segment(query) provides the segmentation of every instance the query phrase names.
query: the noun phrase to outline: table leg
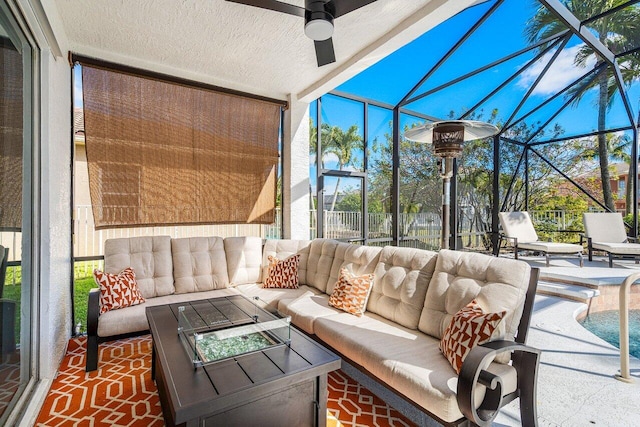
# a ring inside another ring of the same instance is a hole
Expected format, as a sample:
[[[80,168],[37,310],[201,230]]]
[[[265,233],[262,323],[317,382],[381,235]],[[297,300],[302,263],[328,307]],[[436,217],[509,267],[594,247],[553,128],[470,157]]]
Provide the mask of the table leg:
[[[328,390],[328,376],[325,372],[325,374],[321,375],[316,378],[316,423],[315,423],[317,427],[326,427],[327,419],[327,412]]]
[[[155,377],[156,367],[156,353],[155,344],[152,343],[152,351],[151,370],[151,378],[154,382],[156,377],[156,375]]]

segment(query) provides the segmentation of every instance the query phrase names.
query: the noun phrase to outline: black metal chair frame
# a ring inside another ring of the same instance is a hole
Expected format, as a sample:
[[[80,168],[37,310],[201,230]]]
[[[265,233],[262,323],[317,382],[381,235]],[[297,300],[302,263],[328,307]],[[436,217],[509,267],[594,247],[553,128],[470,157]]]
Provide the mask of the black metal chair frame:
[[[490,426],[502,407],[515,399],[520,398],[521,424],[527,426],[537,426],[537,414],[536,397],[540,350],[526,345],[525,344],[532,314],[539,273],[539,268],[532,268],[522,314],[516,336],[514,341],[502,340],[493,341],[474,347],[465,360],[458,378],[457,401],[464,418],[452,423],[445,422],[424,410],[432,418],[446,425],[467,425]],[[88,340],[87,345],[86,372],[97,370],[98,360],[98,343],[144,334],[148,331],[108,337],[98,337],[97,331],[99,312],[99,289],[92,289],[89,294],[87,325]],[[498,355],[504,353],[511,353],[512,366],[516,369],[518,380],[516,390],[503,397],[501,378],[483,369],[483,368]],[[478,404],[475,398],[475,389],[478,385],[486,387],[485,398]]]
[[[640,255],[622,254],[614,254],[609,251],[602,249],[594,249],[592,245],[592,237],[586,237],[583,233],[580,236],[580,242],[582,245],[585,239],[587,243],[588,255],[588,259],[591,263],[592,259],[592,254],[594,250],[598,250],[607,253],[608,257],[609,268],[613,268],[613,259],[629,259],[634,260],[637,265],[640,261]],[[628,242],[632,243],[636,243],[640,242],[640,239],[628,236],[627,237]]]
[[[539,275],[539,269],[533,267],[522,314],[515,341],[497,340],[474,347],[465,360],[458,378],[457,399],[459,408],[468,421],[479,426],[490,426],[502,406],[520,397],[520,404],[521,424],[525,426],[537,426],[537,409],[536,404],[537,384],[540,350],[526,345],[525,344],[533,310],[533,306]],[[518,375],[517,389],[508,395],[502,396],[502,384],[500,378],[481,368],[498,355],[507,352],[511,353],[512,364]],[[483,401],[478,405],[475,399],[474,389],[479,385],[487,387]]]
[[[561,258],[576,256],[579,258],[580,267],[584,267],[584,260],[582,252],[577,252],[574,254],[561,253],[557,253],[549,252],[541,250],[536,251],[544,254],[546,263],[546,267],[550,267],[550,259],[552,255]],[[499,254],[499,249],[502,245],[503,240],[504,242],[512,241],[514,256],[515,259],[518,259],[518,255],[520,250],[527,251],[533,251],[530,249],[520,249],[518,246],[518,239],[515,237],[510,237],[500,232],[498,244],[498,256]],[[580,243],[582,246],[582,239]]]

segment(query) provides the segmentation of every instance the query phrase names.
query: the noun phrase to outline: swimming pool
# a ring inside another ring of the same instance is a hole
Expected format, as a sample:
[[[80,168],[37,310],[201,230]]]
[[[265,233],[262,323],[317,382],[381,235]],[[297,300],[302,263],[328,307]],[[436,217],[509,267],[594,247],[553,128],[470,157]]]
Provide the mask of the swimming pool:
[[[588,316],[581,322],[582,326],[594,334],[619,348],[619,311],[615,310],[613,311],[608,311],[593,313]],[[630,355],[640,358],[640,310],[629,310],[629,345]]]

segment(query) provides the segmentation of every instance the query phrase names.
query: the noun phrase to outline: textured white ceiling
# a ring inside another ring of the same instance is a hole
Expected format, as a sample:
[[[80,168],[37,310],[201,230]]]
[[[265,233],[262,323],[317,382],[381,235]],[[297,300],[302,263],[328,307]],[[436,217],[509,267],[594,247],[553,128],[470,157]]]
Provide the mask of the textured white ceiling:
[[[334,40],[337,63],[317,68],[313,42],[304,36],[304,18],[218,0],[54,0],[70,51],[83,55],[276,98],[285,99],[287,95],[305,93],[309,97],[321,94],[316,92],[331,89],[361,69],[389,53],[390,45],[396,49],[470,4],[475,0],[380,0],[335,20]],[[303,5],[304,0],[286,0],[287,3]]]

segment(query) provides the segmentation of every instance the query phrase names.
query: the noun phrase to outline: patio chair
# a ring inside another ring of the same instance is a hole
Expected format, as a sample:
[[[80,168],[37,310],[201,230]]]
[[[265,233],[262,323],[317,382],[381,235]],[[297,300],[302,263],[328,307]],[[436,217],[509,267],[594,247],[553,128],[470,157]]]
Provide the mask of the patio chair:
[[[9,248],[6,248],[0,245],[0,298],[4,297],[3,296],[4,286],[6,277],[6,273],[8,260]]]
[[[546,266],[549,267],[550,255],[575,255],[579,257],[580,267],[583,267],[583,245],[565,243],[549,242],[540,241],[535,230],[528,212],[517,212],[503,212],[499,213],[499,218],[503,233],[501,234],[500,239],[504,239],[512,241],[515,259],[518,259],[518,251],[525,250],[543,253],[546,259]]]
[[[640,258],[640,244],[636,243],[637,239],[627,236],[625,227],[621,213],[616,213],[602,212],[600,213],[583,213],[583,220],[588,251],[588,259],[592,262],[592,254],[593,250],[600,250],[608,253],[609,263],[609,267],[613,268],[613,257],[635,259],[637,263]]]
[[[15,352],[16,348],[16,343],[14,327],[15,323],[16,302],[2,297],[3,295],[8,259],[9,248],[6,248],[0,245],[0,364],[6,363]]]

